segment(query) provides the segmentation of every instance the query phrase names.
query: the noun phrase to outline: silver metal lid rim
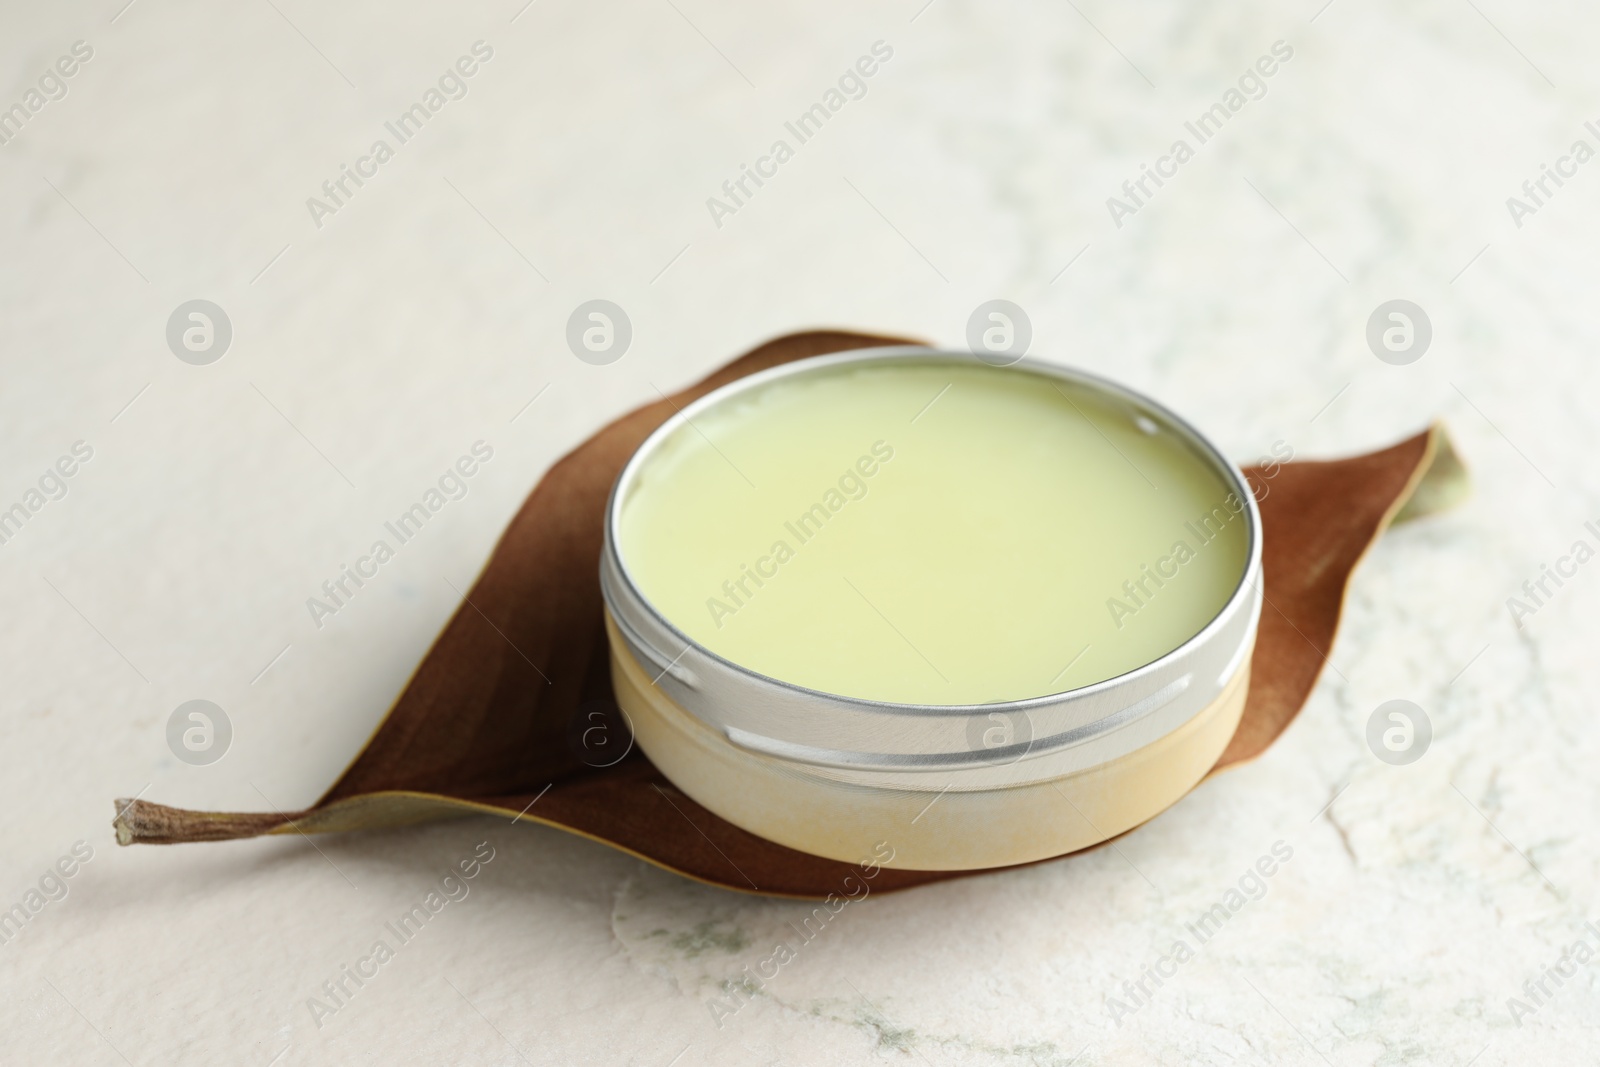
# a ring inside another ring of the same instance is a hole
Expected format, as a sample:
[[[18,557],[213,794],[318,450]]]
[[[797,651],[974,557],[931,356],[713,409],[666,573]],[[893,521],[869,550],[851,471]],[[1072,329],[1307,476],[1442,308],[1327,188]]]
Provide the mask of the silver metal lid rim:
[[[608,502],[600,574],[603,597],[628,652],[672,701],[745,750],[812,768],[828,777],[900,777],[941,770],[966,780],[1052,777],[1060,768],[1101,763],[1181,726],[1219,695],[1252,648],[1262,605],[1260,514],[1248,482],[1206,437],[1179,416],[1142,394],[1089,373],[1024,359],[1016,368],[1102,389],[1148,413],[1185,437],[1212,465],[1243,503],[1249,537],[1246,567],[1232,598],[1202,630],[1167,655],[1123,675],[1061,693],[981,705],[924,705],[881,702],[824,693],[765,676],[716,655],[677,629],[648,602],[629,576],[616,541],[617,517],[628,486],[657,443],[703,410],[738,393],[790,375],[819,372],[835,366],[902,360],[975,362],[974,354],[910,347],[859,350],[798,361],[752,375],[711,392],[673,415],[640,446],[618,477]],[[970,721],[1000,714],[1029,736],[1003,750],[973,751],[965,739]]]

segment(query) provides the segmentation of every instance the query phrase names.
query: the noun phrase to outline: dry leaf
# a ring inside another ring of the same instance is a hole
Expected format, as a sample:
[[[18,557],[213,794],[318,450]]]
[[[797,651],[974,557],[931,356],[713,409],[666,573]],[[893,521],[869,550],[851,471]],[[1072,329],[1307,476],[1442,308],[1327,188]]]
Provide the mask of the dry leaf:
[[[811,332],[773,339],[682,393],[617,419],[553,466],[525,501],[472,588],[364,749],[330,790],[307,811],[236,814],[187,811],[144,801],[116,801],[118,842],[159,844],[386,827],[475,810],[537,822],[593,839],[703,882],[774,895],[821,897],[836,891],[855,867],[787,849],[731,825],[678,792],[637,749],[611,767],[592,767],[574,738],[596,711],[620,723],[611,692],[598,572],[604,508],[611,485],[631,453],[677,409],[732,379],[797,359],[849,349],[912,342],[843,332]],[[1287,728],[1307,698],[1331,649],[1350,572],[1390,521],[1439,511],[1464,495],[1467,479],[1441,427],[1437,426],[1382,451],[1335,461],[1290,462],[1272,472],[1246,469],[1261,497],[1266,601],[1253,662],[1250,695],[1239,729],[1213,772],[1260,754]],[[974,873],[883,869],[873,887],[880,893]]]

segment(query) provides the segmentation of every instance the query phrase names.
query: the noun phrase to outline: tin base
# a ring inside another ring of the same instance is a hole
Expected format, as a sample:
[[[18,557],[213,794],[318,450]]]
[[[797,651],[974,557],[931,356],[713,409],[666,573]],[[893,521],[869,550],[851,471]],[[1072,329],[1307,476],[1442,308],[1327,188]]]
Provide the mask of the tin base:
[[[919,870],[966,870],[1008,866],[1055,857],[1094,845],[1143,823],[1176,802],[1205,776],[1232,738],[1245,706],[1250,663],[1248,655],[1218,696],[1181,727],[1150,744],[1104,764],[1058,778],[999,789],[962,790],[937,771],[920,772],[908,788],[873,788],[811,774],[807,766],[744,750],[666,696],[629,653],[607,611],[614,691],[642,750],[672,783],[702,806],[747,831],[799,851],[849,863],[870,859],[879,866]]]

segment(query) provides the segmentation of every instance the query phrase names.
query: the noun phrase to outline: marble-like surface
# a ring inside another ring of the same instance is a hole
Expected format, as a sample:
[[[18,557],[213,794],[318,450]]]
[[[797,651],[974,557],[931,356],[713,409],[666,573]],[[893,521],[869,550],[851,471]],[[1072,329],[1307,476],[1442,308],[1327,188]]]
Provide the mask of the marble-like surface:
[[[1600,566],[1585,566],[1518,628],[1505,602],[1600,520],[1594,422],[1599,163],[1584,165],[1518,226],[1505,203],[1599,118],[1593,13],[1574,3],[1520,7],[1499,0],[1266,4],[827,3],[775,9],[691,0],[513,1],[437,11],[282,0],[234,5],[117,0],[6,8],[0,109],[16,102],[77,39],[94,55],[0,152],[0,505],[10,506],[79,439],[94,455],[0,552],[1,907],[20,902],[79,840],[93,855],[0,951],[0,1058],[16,1063],[1175,1064],[1570,1064],[1593,1056],[1600,961],[1581,966],[1531,1015],[1507,1005],[1586,933],[1599,866],[1594,633]],[[1445,417],[1478,483],[1462,510],[1392,532],[1361,566],[1330,666],[1300,720],[1264,758],[1210,782],[1111,851],[848,905],[733,1014],[726,998],[811,909],[692,885],[587,841],[489,818],[347,837],[118,850],[108,826],[114,794],[238,811],[309,803],[355,753],[541,471],[597,425],[780,331],[834,324],[961,344],[971,309],[998,296],[1027,309],[1037,352],[1118,377],[1168,400],[1247,462],[1283,441],[1303,458],[1369,449]],[[495,456],[441,514],[320,630],[304,601],[480,438]],[[735,215],[716,225],[704,203],[880,39],[893,59]],[[494,50],[466,87],[318,229],[305,202],[480,39]],[[1119,229],[1105,202],[1280,39],[1294,57]],[[306,1003],[484,840],[495,859],[336,1013],[318,1020]],[[1293,856],[1135,1012],[1119,1012],[1126,991],[1277,842]],[[580,363],[562,340],[571,309],[597,296],[623,305],[635,326],[631,349],[609,367]],[[235,730],[226,758],[199,768],[175,760],[164,739],[169,713],[194,697],[221,704]],[[193,297],[216,301],[233,322],[232,348],[209,367],[180,363],[163,339],[171,310]],[[1366,748],[1368,715],[1397,696],[1424,707],[1435,735],[1421,761],[1390,767]],[[1369,313],[1397,296],[1427,309],[1432,347],[1408,366],[1380,363],[1363,339]]]

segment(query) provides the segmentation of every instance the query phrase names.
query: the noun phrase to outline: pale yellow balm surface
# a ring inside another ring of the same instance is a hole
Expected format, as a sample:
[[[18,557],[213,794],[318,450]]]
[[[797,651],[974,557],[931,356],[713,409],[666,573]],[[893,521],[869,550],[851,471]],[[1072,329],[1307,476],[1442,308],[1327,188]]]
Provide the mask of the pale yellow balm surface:
[[[779,379],[716,406],[676,429],[646,461],[621,508],[617,534],[622,563],[648,601],[674,626],[721,657],[774,679],[833,694],[890,702],[944,705],[1023,699],[1071,690],[1129,672],[1177,648],[1218,614],[1242,579],[1249,545],[1244,503],[1192,445],[1133,405],[1094,389],[1017,369],[911,360],[841,367]]]

